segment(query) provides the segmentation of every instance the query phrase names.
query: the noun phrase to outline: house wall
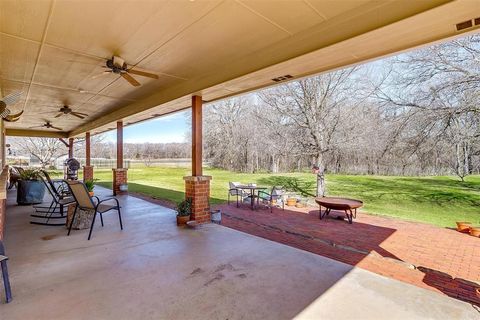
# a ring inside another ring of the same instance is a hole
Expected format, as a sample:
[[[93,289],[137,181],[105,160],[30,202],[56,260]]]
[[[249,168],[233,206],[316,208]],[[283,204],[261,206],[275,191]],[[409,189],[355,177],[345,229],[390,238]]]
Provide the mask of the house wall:
[[[0,164],[1,164],[0,168],[3,168],[0,174],[0,240],[3,240],[4,234],[4,230],[6,215],[6,192],[8,180],[8,167],[6,166],[5,155],[5,130],[4,121],[0,119]]]

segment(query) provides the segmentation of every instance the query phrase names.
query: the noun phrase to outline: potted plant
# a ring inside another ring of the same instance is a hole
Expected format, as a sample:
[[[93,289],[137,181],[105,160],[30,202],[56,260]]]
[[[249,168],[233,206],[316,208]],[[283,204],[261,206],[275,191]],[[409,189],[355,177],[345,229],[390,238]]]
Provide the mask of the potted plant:
[[[21,205],[25,205],[38,204],[43,202],[45,191],[45,186],[42,180],[41,181],[40,171],[36,169],[26,169],[20,173],[20,177],[18,181],[17,192],[17,204]]]
[[[191,204],[192,200],[190,199],[185,199],[177,204],[176,210],[177,214],[177,225],[180,226],[184,226],[190,220],[191,210]]]
[[[92,180],[86,180],[84,183],[89,193],[90,197],[93,197],[94,195],[94,186],[95,188],[94,180],[90,179]]]

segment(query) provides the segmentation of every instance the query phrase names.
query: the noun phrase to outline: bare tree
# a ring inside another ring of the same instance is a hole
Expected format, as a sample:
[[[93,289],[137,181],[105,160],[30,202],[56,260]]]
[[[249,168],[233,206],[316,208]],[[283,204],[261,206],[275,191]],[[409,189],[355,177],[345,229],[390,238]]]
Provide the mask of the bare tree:
[[[340,122],[341,108],[346,105],[352,94],[352,76],[356,69],[351,68],[297,81],[273,88],[259,93],[260,99],[283,118],[279,121],[283,127],[289,126],[296,129],[290,132],[294,135],[296,143],[295,151],[313,157],[313,164],[317,171],[317,196],[324,196],[326,191],[325,186],[325,155],[332,150],[335,144],[340,143],[338,126]]]
[[[57,138],[27,138],[17,138],[10,143],[22,153],[32,156],[39,160],[40,164],[43,168],[54,165],[55,161],[60,157],[67,155],[68,151],[63,143]]]

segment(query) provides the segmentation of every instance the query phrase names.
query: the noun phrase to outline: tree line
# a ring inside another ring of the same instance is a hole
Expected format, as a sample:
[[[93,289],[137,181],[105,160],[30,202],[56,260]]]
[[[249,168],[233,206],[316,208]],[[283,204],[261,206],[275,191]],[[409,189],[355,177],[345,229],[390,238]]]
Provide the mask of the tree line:
[[[205,111],[205,152],[212,165],[230,170],[246,172],[304,170],[314,167],[319,174],[319,189],[325,172],[361,174],[400,175],[430,175],[455,174],[462,179],[469,174],[480,172],[479,90],[480,86],[480,35],[474,35],[365,65],[328,73],[295,81],[261,91],[253,95],[231,99],[209,106]]]

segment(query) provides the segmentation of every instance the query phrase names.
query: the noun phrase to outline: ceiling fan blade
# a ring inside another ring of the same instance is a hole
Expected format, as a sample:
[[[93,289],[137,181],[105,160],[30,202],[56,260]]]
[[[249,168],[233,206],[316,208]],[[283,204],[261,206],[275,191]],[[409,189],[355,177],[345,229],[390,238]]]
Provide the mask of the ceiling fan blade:
[[[59,113],[54,117],[57,118],[63,115],[65,113],[61,112]]]
[[[81,119],[83,119],[86,117],[84,116],[83,116],[75,112],[70,112],[70,114]]]
[[[49,128],[55,129],[60,131],[64,130],[58,127],[52,126]]]
[[[86,117],[89,115],[86,113],[81,112],[73,111],[75,113],[79,115],[81,115]]]
[[[115,66],[119,68],[123,68],[123,67],[125,63],[124,59],[121,58],[117,56],[113,56],[113,62],[114,66]]]
[[[157,75],[152,73],[136,70],[130,69],[126,72],[133,74],[138,75],[155,79],[157,79],[160,77]]]
[[[1,101],[3,101],[6,105],[10,105],[15,104],[22,94],[24,92],[20,91],[16,91],[18,92],[14,92],[2,98]]]
[[[127,73],[126,72],[122,72],[121,75],[124,79],[128,81],[131,85],[136,86],[134,87],[140,86],[140,83],[137,81],[131,76]]]
[[[11,122],[15,122],[19,120],[20,118],[21,117],[16,118],[12,118],[9,116],[7,117],[6,118],[5,116],[4,121]]]
[[[8,122],[14,122],[18,120],[19,120],[20,116],[23,114],[24,110],[21,111],[15,114],[11,114],[4,117],[4,120]]]
[[[102,73],[92,76],[91,79],[95,79],[111,73],[113,72],[110,70],[108,71],[103,71]]]

